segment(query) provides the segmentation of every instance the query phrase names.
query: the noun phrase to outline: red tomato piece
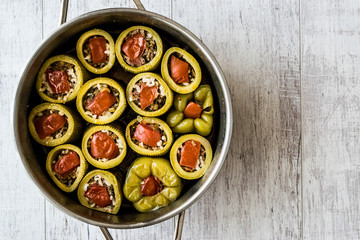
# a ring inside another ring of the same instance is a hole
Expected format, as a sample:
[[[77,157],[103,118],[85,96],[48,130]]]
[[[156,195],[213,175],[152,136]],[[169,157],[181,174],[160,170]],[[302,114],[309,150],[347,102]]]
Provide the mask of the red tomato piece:
[[[152,147],[156,147],[161,138],[161,135],[159,131],[153,129],[152,126],[150,126],[145,123],[140,123],[137,127],[135,132],[134,134],[134,138],[139,141],[147,145]]]
[[[187,140],[189,141],[186,141],[182,149],[181,154],[181,158],[179,164],[182,166],[190,169],[193,170],[197,167],[200,154],[201,144],[197,141],[191,140]]]
[[[101,186],[95,183],[90,188],[84,195],[90,199],[98,206],[102,208],[112,203],[112,201],[106,187],[105,186]]]
[[[162,190],[162,186],[161,182],[157,177],[153,176],[149,176],[142,181],[141,186],[141,194],[144,196],[153,196],[160,192]]]
[[[80,161],[79,157],[75,151],[70,151],[70,152],[57,161],[53,168],[54,172],[60,175],[65,176],[78,166],[80,165]]]
[[[152,104],[154,100],[158,97],[158,88],[157,86],[149,87],[146,83],[142,83],[141,85],[140,94],[140,99],[141,109],[143,110]]]
[[[64,93],[69,91],[70,89],[70,84],[69,84],[67,72],[63,70],[61,71],[56,71],[52,69],[47,69],[45,73],[46,79],[53,93]]]
[[[119,149],[115,142],[113,138],[111,137],[106,133],[99,131],[92,135],[92,137],[90,149],[91,156],[95,158],[102,158],[111,159],[116,158],[119,154]]]
[[[200,118],[202,110],[203,110],[200,106],[199,104],[193,102],[189,102],[184,111],[185,118]]]
[[[101,91],[100,93],[95,96],[92,100],[87,103],[86,108],[91,111],[94,115],[100,115],[112,106],[116,101],[117,100],[116,97],[109,92],[107,91]]]
[[[132,62],[136,62],[136,60],[138,60],[144,52],[146,47],[146,41],[144,37],[139,33],[138,33],[131,37],[130,37],[122,44],[121,49],[130,59]]]
[[[51,114],[44,116],[41,117],[35,121],[35,128],[38,135],[40,139],[44,139],[46,137],[51,135],[63,127],[67,122],[65,116],[62,116],[56,113],[52,114]]]
[[[92,58],[93,63],[99,63],[106,62],[107,56],[106,52],[105,54],[106,48],[106,39],[103,37],[95,37],[89,40],[89,41]]]
[[[177,83],[187,83],[189,82],[188,73],[188,65],[190,65],[186,62],[181,60],[173,55],[172,54],[170,64],[171,72],[171,76],[173,80]]]

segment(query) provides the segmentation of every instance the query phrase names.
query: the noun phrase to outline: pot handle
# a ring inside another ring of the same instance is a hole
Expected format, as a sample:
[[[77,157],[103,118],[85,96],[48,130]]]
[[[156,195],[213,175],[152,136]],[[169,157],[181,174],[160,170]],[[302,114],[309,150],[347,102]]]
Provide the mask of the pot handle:
[[[181,212],[180,212],[177,219],[175,227],[174,238],[174,240],[181,240],[183,225],[184,220],[185,210]],[[69,0],[62,0],[62,4],[60,15],[60,25],[64,24],[66,22],[67,18],[68,6]],[[110,233],[107,228],[103,227],[99,227],[104,236],[106,240],[113,240],[113,239]],[[145,10],[145,9],[143,5],[140,0],[133,0],[137,8],[141,10]]]

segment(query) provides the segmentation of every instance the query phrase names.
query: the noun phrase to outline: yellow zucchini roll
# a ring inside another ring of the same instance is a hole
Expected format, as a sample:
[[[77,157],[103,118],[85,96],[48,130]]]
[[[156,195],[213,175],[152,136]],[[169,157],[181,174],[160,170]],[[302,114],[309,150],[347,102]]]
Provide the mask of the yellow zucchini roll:
[[[65,55],[58,55],[47,59],[40,69],[37,77],[36,88],[40,97],[46,101],[56,103],[65,103],[72,100],[76,98],[80,88],[84,81],[87,75],[81,64],[75,58]]]
[[[115,124],[109,125],[102,125],[98,126],[94,125],[90,125],[84,134],[82,141],[82,150],[87,161],[92,165],[98,168],[105,169],[113,168],[121,163],[126,155],[127,150],[127,146],[124,138],[119,126]]]
[[[81,35],[81,36],[77,42],[76,47],[77,55],[79,59],[86,69],[93,73],[98,74],[103,74],[107,72],[111,69],[114,64],[115,60],[115,56],[114,41],[110,34],[103,30],[99,29],[93,29]]]
[[[173,97],[173,93],[167,85],[159,75],[154,73],[146,72],[137,75],[131,80],[127,86],[126,93],[126,97],[131,108],[137,113],[141,115],[149,117],[153,117],[162,115],[167,112],[172,105]]]
[[[49,175],[56,185],[62,190],[66,192],[73,192],[77,187],[84,176],[87,169],[88,165],[81,151],[78,147],[69,144],[65,144],[56,147],[50,151],[47,157],[46,162],[46,169]]]
[[[161,67],[161,73],[163,78],[167,83],[170,88],[174,91],[178,93],[184,94],[192,92],[198,87],[201,81],[202,76],[200,66],[194,57],[183,49],[176,47],[172,47],[166,51],[162,60]]]
[[[143,117],[138,116],[137,118],[132,121],[127,125],[125,134],[128,145],[136,152],[141,155],[150,156],[157,156],[164,155],[170,148],[173,141],[173,135],[171,130],[169,126],[163,121],[157,118],[153,118]]]
[[[125,93],[121,86],[115,81],[109,78],[100,77],[91,80],[85,83],[81,88],[77,98],[76,103],[77,109],[83,118],[88,122],[95,124],[106,124],[112,122],[118,118],[119,118],[125,109],[126,105]]]
[[[143,26],[133,26],[123,31],[119,36],[116,42],[115,48],[117,58],[121,66],[127,71],[136,74],[142,72],[152,71],[158,67],[160,63],[163,52],[163,46],[162,41],[160,37],[153,29]]]
[[[171,164],[175,172],[182,178],[190,180],[199,178],[203,176],[209,167],[212,160],[212,149],[210,144],[208,140],[201,136],[196,134],[188,134],[180,137],[175,141],[171,149],[170,154],[170,158]]]
[[[124,195],[128,200],[132,202],[134,206],[138,211],[143,212],[153,211],[166,206],[177,199],[181,192],[182,188],[181,178],[179,178],[171,167],[168,160],[161,158],[140,157],[135,160],[128,170],[123,189]]]
[[[77,192],[78,198],[81,204],[86,207],[92,209],[99,211],[113,214],[117,214],[119,210],[122,201],[121,184],[121,178],[120,174],[114,174],[108,171],[100,170],[93,170],[86,175],[80,183]]]
[[[33,108],[29,115],[28,122],[28,126],[30,133],[35,140],[39,143],[43,145],[51,147],[70,142],[73,142],[77,140],[81,133],[82,128],[81,119],[78,114],[67,107],[60,104],[44,103]]]

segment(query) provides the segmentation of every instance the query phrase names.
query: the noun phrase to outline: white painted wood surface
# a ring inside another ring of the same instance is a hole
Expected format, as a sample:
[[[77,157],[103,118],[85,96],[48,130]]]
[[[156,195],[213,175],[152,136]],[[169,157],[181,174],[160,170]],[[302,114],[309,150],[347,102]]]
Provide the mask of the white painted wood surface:
[[[214,54],[224,71],[232,97],[234,109],[234,133],[227,160],[216,181],[198,202],[186,211],[183,239],[360,239],[360,136],[360,82],[360,2],[356,0],[340,1],[281,0],[275,1],[254,0],[194,1],[142,0],[146,9],[172,18],[199,36]],[[26,175],[13,143],[9,141],[10,111],[14,93],[21,70],[41,40],[47,37],[58,24],[60,1],[38,1],[3,0],[0,6],[0,111],[4,113],[0,118],[0,179],[2,183],[0,198],[0,239],[104,239],[99,229],[69,217],[47,202],[36,187]],[[110,230],[115,239],[172,239],[174,223],[172,219],[165,222],[141,229],[127,230]],[[100,1],[70,0],[68,20],[89,11],[110,7],[135,7],[132,1],[104,0]]]

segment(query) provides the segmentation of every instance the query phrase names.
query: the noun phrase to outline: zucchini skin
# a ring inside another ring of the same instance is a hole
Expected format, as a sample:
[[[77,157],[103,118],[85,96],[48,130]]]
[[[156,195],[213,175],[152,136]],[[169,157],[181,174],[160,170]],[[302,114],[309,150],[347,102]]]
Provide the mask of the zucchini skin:
[[[143,116],[149,117],[153,117],[160,116],[166,113],[170,108],[172,104],[173,100],[173,93],[165,82],[161,77],[160,75],[154,73],[148,72],[144,73],[141,73],[133,77],[129,83],[128,84],[126,90],[126,98],[131,108],[137,113]],[[144,77],[152,77],[156,79],[163,88],[165,92],[166,96],[166,100],[164,106],[158,110],[151,112],[143,110],[132,101],[130,101],[130,95],[135,84]]]
[[[65,144],[56,147],[51,150],[48,155],[46,161],[46,169],[50,177],[59,188],[65,192],[73,192],[77,187],[84,176],[88,168],[88,164],[83,155],[82,151],[77,146],[69,144]],[[54,174],[52,168],[52,162],[58,155],[62,150],[66,150],[66,149],[74,151],[77,153],[80,159],[80,163],[78,175],[76,179],[73,184],[69,187],[64,184],[60,182]]]
[[[173,141],[173,136],[172,132],[170,128],[165,122],[160,119],[156,118],[144,117],[139,117],[133,120],[127,125],[125,135],[126,140],[130,148],[140,155],[149,156],[160,156],[165,154],[169,151]],[[167,142],[164,148],[163,149],[155,150],[151,150],[142,148],[133,142],[130,133],[130,127],[136,123],[140,123],[139,120],[140,118],[142,122],[149,123],[155,123],[160,125],[165,133],[167,138]]]
[[[211,163],[212,159],[212,149],[210,144],[208,140],[201,136],[196,134],[186,134],[188,135],[183,135],[176,140],[173,145],[170,151],[170,161],[172,166],[174,170],[181,178],[189,180],[197,179],[203,176],[209,167]],[[193,172],[188,172],[183,169],[180,165],[177,159],[177,151],[180,146],[188,140],[194,140],[200,142],[201,144],[205,149],[206,153],[205,166]]]
[[[108,169],[113,168],[117,166],[122,162],[126,155],[127,151],[127,147],[125,139],[121,130],[120,126],[116,124],[111,124],[107,125],[90,125],[86,130],[83,136],[82,143],[81,145],[82,151],[86,159],[89,163],[95,167],[102,169]],[[116,158],[109,160],[105,162],[99,161],[92,157],[88,150],[87,145],[88,139],[95,133],[102,130],[108,130],[114,133],[119,137],[122,142],[123,148],[120,153]]]
[[[86,175],[82,180],[79,185],[77,193],[78,198],[81,204],[86,207],[92,209],[99,211],[113,214],[117,214],[120,208],[122,200],[122,194],[121,187],[122,189],[121,182],[121,174],[118,174],[107,171],[96,169],[86,174]],[[87,202],[86,198],[84,195],[85,193],[84,188],[85,184],[87,184],[91,178],[93,178],[95,175],[99,175],[113,185],[116,200],[115,205],[112,212],[110,212],[106,211],[101,208],[94,206],[96,207],[91,207]]]
[[[161,63],[161,74],[163,78],[171,89],[176,92],[182,94],[184,94],[192,92],[200,85],[202,77],[201,69],[199,64],[197,61],[191,54],[184,50],[180,48],[176,47],[173,47],[168,49],[165,53]],[[195,72],[195,80],[188,85],[186,86],[182,86],[174,82],[170,75],[168,65],[170,58],[173,53],[178,53],[191,65]]]
[[[35,140],[40,144],[46,146],[52,147],[67,143],[71,143],[76,141],[80,137],[83,127],[82,121],[80,116],[76,112],[72,110],[68,107],[61,104],[49,103],[43,103],[39,105],[32,109],[29,115],[28,120],[28,126],[30,133]],[[49,109],[57,110],[63,112],[67,118],[68,128],[66,132],[63,137],[56,139],[50,140],[44,139],[40,139],[36,131],[33,119],[35,118],[36,114],[43,111]]]
[[[77,40],[76,48],[77,56],[78,58],[87,70],[93,73],[98,74],[103,74],[107,72],[111,69],[115,62],[115,52],[114,41],[110,34],[107,32],[103,30],[99,29],[93,29],[82,34],[78,41]],[[92,66],[85,60],[82,49],[84,44],[88,38],[95,35],[99,35],[102,36],[108,41],[110,49],[109,60],[108,64],[101,68],[96,68]]]
[[[39,95],[43,100],[54,103],[65,103],[71,101],[75,99],[78,93],[80,88],[83,84],[88,78],[88,74],[81,63],[75,58],[67,55],[58,55],[48,59],[44,62],[37,75],[36,88]],[[43,75],[49,66],[53,63],[60,61],[61,61],[69,63],[74,65],[75,67],[75,73],[77,77],[77,81],[76,83],[73,91],[66,100],[59,99],[55,99],[50,97],[43,92],[40,91],[40,87],[41,89]]]
[[[210,86],[206,84],[207,85],[200,85],[193,93],[183,94],[179,94],[175,95],[174,100],[174,105],[175,109],[170,112],[167,117],[167,122],[172,129],[173,132],[178,133],[182,133],[196,132],[203,136],[208,136],[211,132],[213,124],[213,116],[214,110],[213,101],[213,97]],[[187,105],[191,100],[194,100],[202,103],[204,109],[200,117],[195,119],[189,118],[184,118],[184,111]]]
[[[133,162],[128,171],[126,177],[123,188],[124,195],[128,200],[132,202],[135,209],[141,212],[148,212],[168,205],[172,202],[175,201],[180,194],[182,189],[182,182],[180,178],[171,167],[167,159],[161,158],[139,157]],[[142,180],[151,175],[156,176],[162,183],[164,187],[160,192],[153,196],[142,196],[140,191]]]
[[[114,121],[119,118],[124,111],[126,107],[126,100],[124,91],[120,84],[115,81],[115,80],[108,78],[102,77],[98,77],[100,78],[95,78],[90,80],[83,85],[80,89],[78,96],[76,100],[76,106],[78,111],[83,118],[88,122],[94,124],[106,124]],[[101,119],[97,119],[93,118],[85,113],[85,110],[83,104],[83,99],[86,95],[87,91],[93,86],[100,83],[101,84],[106,84],[116,89],[119,93],[119,105],[115,111],[110,117]]]
[[[143,72],[152,71],[154,70],[160,65],[161,59],[163,52],[163,44],[161,39],[157,32],[152,29],[148,27],[142,26],[134,26],[125,30],[121,33],[117,39],[115,46],[115,48],[116,56],[121,66],[127,71],[136,74]],[[131,32],[138,29],[142,29],[150,33],[153,37],[156,43],[157,47],[157,51],[154,58],[149,62],[139,67],[133,67],[128,65],[124,60],[121,54],[121,47],[124,40],[127,35]]]

